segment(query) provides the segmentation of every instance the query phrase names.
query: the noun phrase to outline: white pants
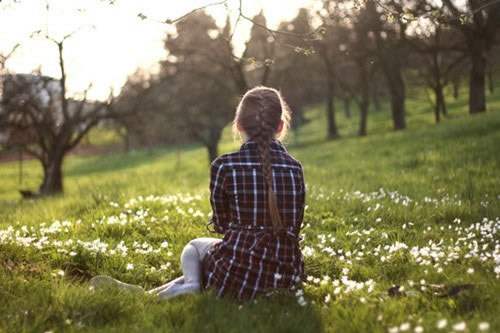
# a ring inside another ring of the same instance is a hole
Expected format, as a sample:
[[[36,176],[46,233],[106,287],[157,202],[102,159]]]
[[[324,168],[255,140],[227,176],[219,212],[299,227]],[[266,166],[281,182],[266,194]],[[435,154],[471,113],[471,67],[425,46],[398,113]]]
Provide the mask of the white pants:
[[[201,285],[201,263],[211,245],[221,241],[220,239],[203,237],[205,238],[197,238],[192,240],[185,246],[181,255],[181,264],[183,275],[160,287],[148,291],[148,293],[157,295],[159,300],[166,299],[187,293],[195,293],[200,291]]]

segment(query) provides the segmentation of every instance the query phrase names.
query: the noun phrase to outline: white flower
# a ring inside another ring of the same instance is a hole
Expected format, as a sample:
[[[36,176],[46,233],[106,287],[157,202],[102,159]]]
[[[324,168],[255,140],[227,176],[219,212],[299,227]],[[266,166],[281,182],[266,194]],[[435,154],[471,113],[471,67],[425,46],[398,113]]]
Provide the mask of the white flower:
[[[472,274],[474,273],[474,269],[472,268],[468,268],[467,271],[467,273]]]
[[[405,322],[401,324],[399,328],[401,332],[402,331],[406,331],[409,330],[410,326],[410,323],[406,322]]]
[[[329,303],[331,300],[331,295],[329,294],[328,293],[325,297],[324,301],[325,303]]]
[[[366,303],[366,299],[363,297],[361,297],[360,300],[361,303]]]
[[[453,330],[458,331],[464,331],[466,328],[466,323],[462,321],[463,322],[456,323],[458,324],[453,325]]]
[[[161,243],[161,247],[164,248],[168,247],[168,243],[169,242],[165,241]]]
[[[65,272],[63,270],[59,270],[57,273],[58,275],[63,276],[65,275]]]
[[[282,278],[282,275],[278,273],[275,273],[274,276],[275,279],[278,280]]]
[[[436,326],[438,329],[442,329],[446,327],[447,325],[447,319],[442,319],[437,322]]]
[[[134,269],[134,265],[132,263],[128,263],[126,267],[126,270],[133,270]]]
[[[414,332],[417,333],[422,333],[424,330],[422,326],[417,326],[414,328]]]
[[[73,257],[74,255],[75,257],[77,253],[73,251],[72,251],[68,254]]]
[[[66,319],[65,323],[68,325],[70,325],[72,322],[72,320],[70,319]]]
[[[396,325],[395,327],[389,328],[388,329],[388,333],[398,333],[399,331],[399,329]]]
[[[300,290],[297,290],[296,294],[295,292],[296,297],[300,297],[303,296],[304,293],[302,289],[298,289]]]
[[[307,303],[304,298],[305,297],[301,296],[298,298],[298,304],[302,306],[305,306]]]
[[[478,325],[478,330],[483,331],[488,330],[490,326],[488,322],[480,322]]]

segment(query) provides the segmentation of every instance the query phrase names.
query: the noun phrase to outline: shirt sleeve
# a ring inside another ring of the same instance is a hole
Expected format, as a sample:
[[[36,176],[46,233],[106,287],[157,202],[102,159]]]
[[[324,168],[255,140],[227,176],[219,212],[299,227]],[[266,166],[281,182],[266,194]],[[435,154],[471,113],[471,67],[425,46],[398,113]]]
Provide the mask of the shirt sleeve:
[[[300,204],[298,214],[298,220],[300,223],[298,226],[298,233],[302,227],[304,214],[305,208],[305,202],[306,190],[303,172],[303,170],[301,166],[300,173],[300,189],[299,200]]]
[[[228,198],[224,188],[225,176],[224,166],[220,159],[216,159],[211,163],[210,170],[210,200],[212,208],[212,219],[208,224],[213,224],[215,232],[223,234],[228,228],[229,219]]]

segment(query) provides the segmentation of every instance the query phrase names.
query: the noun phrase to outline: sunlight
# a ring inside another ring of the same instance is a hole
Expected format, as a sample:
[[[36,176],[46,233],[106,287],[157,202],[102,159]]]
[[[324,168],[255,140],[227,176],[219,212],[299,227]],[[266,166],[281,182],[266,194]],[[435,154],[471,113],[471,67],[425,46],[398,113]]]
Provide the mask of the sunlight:
[[[17,43],[23,45],[7,63],[7,68],[14,73],[30,72],[40,67],[43,74],[55,77],[60,77],[55,44],[48,42],[41,37],[30,39],[30,35],[35,31],[41,31],[41,36],[48,32],[57,41],[83,26],[67,44],[65,48],[68,77],[68,90],[75,93],[83,91],[89,84],[94,84],[88,96],[93,99],[103,99],[108,96],[111,88],[117,93],[129,75],[139,67],[155,71],[159,60],[165,57],[163,42],[166,31],[174,27],[158,22],[180,17],[195,8],[211,3],[210,1],[187,0],[182,2],[161,1],[117,1],[111,5],[103,1],[94,0],[90,1],[80,0],[75,1],[49,0],[49,12],[45,0],[21,2],[7,6],[0,11],[0,51],[7,50]],[[246,15],[253,16],[263,9],[268,21],[269,27],[276,28],[280,21],[293,18],[299,7],[313,7],[314,1],[310,0],[266,1],[245,1],[243,10]],[[218,25],[224,25],[228,8],[231,13],[234,23],[239,1],[229,1],[227,9],[221,5],[211,7],[206,10],[216,19]],[[249,38],[250,23],[243,21],[238,24],[234,39],[236,52],[242,52],[245,41]],[[138,16],[139,12],[148,17],[142,21]]]

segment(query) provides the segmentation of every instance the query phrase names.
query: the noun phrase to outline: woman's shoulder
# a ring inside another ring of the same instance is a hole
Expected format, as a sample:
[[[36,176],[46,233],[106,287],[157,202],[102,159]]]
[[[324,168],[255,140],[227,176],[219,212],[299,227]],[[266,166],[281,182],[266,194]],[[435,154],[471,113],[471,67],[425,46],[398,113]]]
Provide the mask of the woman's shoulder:
[[[289,167],[294,167],[292,168],[298,169],[302,171],[303,169],[302,163],[296,158],[288,153],[289,152],[281,152],[280,155],[280,163],[285,165]]]

